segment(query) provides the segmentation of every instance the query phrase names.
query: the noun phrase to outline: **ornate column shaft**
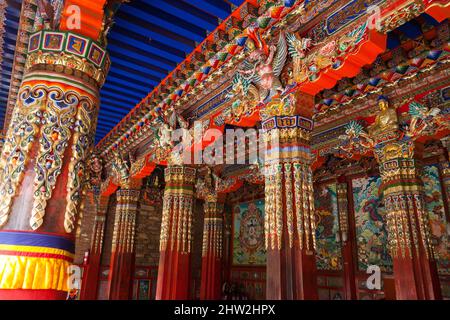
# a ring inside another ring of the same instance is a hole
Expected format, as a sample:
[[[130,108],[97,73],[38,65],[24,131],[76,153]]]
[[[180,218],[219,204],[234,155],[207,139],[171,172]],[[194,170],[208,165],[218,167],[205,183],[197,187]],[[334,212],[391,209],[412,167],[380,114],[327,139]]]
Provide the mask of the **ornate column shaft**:
[[[74,248],[74,231],[80,202],[82,181],[85,169],[85,160],[93,142],[99,103],[99,89],[103,84],[109,63],[105,50],[97,42],[77,34],[46,30],[31,34],[25,73],[6,138],[1,158],[0,191],[0,299],[66,299],[69,284],[67,270],[73,260]]]
[[[192,239],[193,208],[194,200],[193,196],[196,170],[190,167],[176,166],[169,166],[165,171],[166,188],[165,188],[160,241],[160,258],[156,294],[156,299],[160,300],[179,299],[189,299],[190,264]]]
[[[108,282],[109,288],[109,300],[129,300],[132,285],[131,282],[134,266],[135,240],[135,232],[136,218],[140,194],[140,190],[125,189],[121,189],[116,192],[117,200],[112,243],[112,249]]]
[[[84,271],[84,278],[80,298],[84,300],[93,300],[97,299],[98,281],[99,277],[104,234],[106,217],[110,197],[102,196],[98,196],[96,200],[97,211],[92,231],[91,247],[90,248],[87,268]]]
[[[201,286],[200,291],[200,300],[219,300],[221,297],[222,273],[223,239],[223,211],[224,207],[222,202],[218,202],[217,196],[213,198],[207,198],[204,205],[204,212],[205,216],[204,221],[203,238],[202,261]]]
[[[389,246],[393,261],[395,285],[397,299],[441,299],[441,293],[434,254],[430,238],[430,227],[425,206],[423,185],[421,179],[421,166],[415,155],[417,149],[412,141],[393,139],[378,143],[376,148],[377,156],[380,166],[380,172],[382,179],[381,189],[383,193],[389,237]]]
[[[315,228],[313,186],[311,165],[312,157],[310,147],[311,132],[314,124],[310,119],[300,116],[276,116],[263,122],[263,126],[266,143],[265,170],[265,195],[265,232],[267,255],[267,299],[317,299],[317,287],[315,253]]]

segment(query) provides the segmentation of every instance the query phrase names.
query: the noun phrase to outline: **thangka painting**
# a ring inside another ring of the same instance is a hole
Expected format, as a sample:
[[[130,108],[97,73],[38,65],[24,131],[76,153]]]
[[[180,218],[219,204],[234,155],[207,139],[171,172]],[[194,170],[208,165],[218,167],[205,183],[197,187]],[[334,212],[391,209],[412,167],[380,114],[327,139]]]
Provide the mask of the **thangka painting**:
[[[381,207],[381,201],[378,192],[381,182],[381,177],[365,177],[352,180],[352,183],[354,204],[357,246],[358,264],[358,269],[362,271],[366,271],[369,265],[378,265],[382,271],[388,272],[392,272],[392,259],[388,250],[388,236],[384,213]]]
[[[317,247],[316,260],[317,268],[320,270],[342,270],[342,264],[341,249],[339,244],[336,240],[339,228],[338,208],[336,188],[336,184],[320,185],[315,190],[316,234],[316,243]]]
[[[422,179],[424,184],[425,198],[425,204],[428,212],[431,231],[431,239],[434,247],[437,263],[438,270],[440,274],[450,275],[450,250],[448,250],[450,245],[448,236],[447,235],[447,222],[446,220],[444,203],[442,195],[442,188],[439,176],[439,168],[435,165],[424,166],[424,169]]]
[[[233,252],[233,265],[266,265],[265,239],[264,234],[264,200],[257,200],[250,202],[237,204],[234,208],[233,213],[234,217]]]

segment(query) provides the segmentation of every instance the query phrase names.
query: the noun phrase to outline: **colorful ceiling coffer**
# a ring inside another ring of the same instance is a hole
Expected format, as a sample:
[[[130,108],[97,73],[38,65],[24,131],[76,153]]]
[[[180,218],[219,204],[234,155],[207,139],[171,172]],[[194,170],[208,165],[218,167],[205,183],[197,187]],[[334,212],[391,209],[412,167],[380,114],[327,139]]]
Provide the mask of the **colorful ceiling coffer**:
[[[198,93],[194,87],[198,86],[207,78],[216,71],[221,69],[227,63],[234,63],[231,59],[239,54],[245,47],[248,36],[248,27],[259,28],[266,30],[272,25],[280,20],[294,9],[296,5],[301,3],[301,0],[291,1],[284,0],[280,2],[264,1],[259,18],[251,8],[259,4],[255,1],[248,1],[237,10],[225,21],[182,63],[144,99],[132,111],[127,117],[136,121],[119,123],[108,135],[99,142],[99,147],[102,152],[116,149],[124,145],[125,141],[139,133],[141,128],[136,128],[138,123],[142,122],[148,126],[158,115],[155,110],[165,111],[181,99],[188,97],[189,93],[193,94]],[[205,55],[201,50],[205,43],[214,42],[214,37],[227,30],[230,41],[213,56],[201,63],[201,67],[197,67],[196,56],[200,55],[209,56],[208,51]],[[147,114],[138,120],[138,114]],[[179,77],[187,79],[180,82]],[[183,72],[189,67],[189,72]],[[236,25],[235,21],[242,21]],[[127,134],[128,138],[122,139]]]
[[[318,270],[342,270],[342,259],[340,242],[338,242],[337,236],[339,232],[339,218],[337,196],[335,182],[334,184],[320,185],[314,189],[315,195],[316,234],[316,243],[317,247],[316,256],[316,262]]]
[[[374,265],[379,266],[382,271],[387,272],[392,272],[392,259],[388,250],[388,235],[386,227],[386,223],[381,201],[378,194],[381,181],[380,177],[363,177],[352,180],[356,233],[358,266],[358,270],[365,272],[370,265]]]

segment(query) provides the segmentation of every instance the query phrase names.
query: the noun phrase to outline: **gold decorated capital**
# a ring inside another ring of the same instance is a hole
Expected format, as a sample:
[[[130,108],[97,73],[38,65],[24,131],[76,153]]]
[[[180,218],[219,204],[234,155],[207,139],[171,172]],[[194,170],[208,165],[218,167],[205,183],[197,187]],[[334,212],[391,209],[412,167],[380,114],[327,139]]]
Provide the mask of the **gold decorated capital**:
[[[29,39],[28,54],[27,60],[25,66],[25,71],[33,71],[40,70],[53,71],[71,76],[74,76],[84,81],[96,85],[99,89],[104,83],[111,64],[107,51],[101,45],[92,39],[69,32],[61,32],[46,30],[42,30],[31,35]]]

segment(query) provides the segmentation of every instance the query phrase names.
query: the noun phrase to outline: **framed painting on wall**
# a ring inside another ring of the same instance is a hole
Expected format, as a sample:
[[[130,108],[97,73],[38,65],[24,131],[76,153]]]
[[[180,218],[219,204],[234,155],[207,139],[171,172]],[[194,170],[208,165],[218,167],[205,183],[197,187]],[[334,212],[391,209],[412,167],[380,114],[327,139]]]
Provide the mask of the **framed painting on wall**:
[[[233,265],[262,266],[266,264],[266,256],[264,232],[264,199],[248,202],[236,204],[233,209],[233,247],[232,261]]]

